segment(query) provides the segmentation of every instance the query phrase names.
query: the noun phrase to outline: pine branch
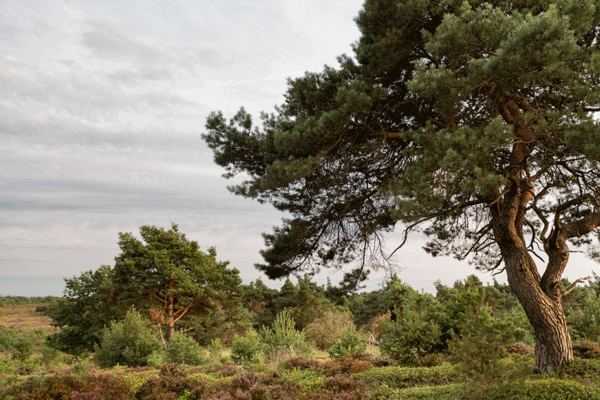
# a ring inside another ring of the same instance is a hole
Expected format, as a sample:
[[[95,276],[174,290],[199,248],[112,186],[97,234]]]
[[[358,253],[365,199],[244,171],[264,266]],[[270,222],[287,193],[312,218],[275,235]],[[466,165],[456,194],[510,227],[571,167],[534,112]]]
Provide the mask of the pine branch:
[[[577,284],[583,282],[583,281],[591,279],[591,276],[587,276],[589,277],[580,278],[578,279],[574,282],[566,289],[561,293],[561,296],[564,297],[574,290]]]

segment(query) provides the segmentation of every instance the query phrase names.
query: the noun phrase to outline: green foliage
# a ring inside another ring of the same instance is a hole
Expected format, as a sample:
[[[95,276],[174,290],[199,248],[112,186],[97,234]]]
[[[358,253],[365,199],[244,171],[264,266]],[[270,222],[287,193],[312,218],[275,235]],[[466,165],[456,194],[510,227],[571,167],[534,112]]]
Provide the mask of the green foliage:
[[[465,320],[465,315],[470,315],[482,307],[489,307],[490,316],[500,321],[504,321],[509,328],[508,336],[517,341],[523,341],[533,345],[533,330],[525,315],[523,310],[508,287],[494,282],[493,286],[484,286],[478,278],[472,275],[461,281],[456,281],[453,287],[447,287],[436,281],[436,298],[440,303],[441,309],[437,319],[442,331],[442,348],[447,349],[449,343],[456,335],[460,335],[462,331],[462,325]]]
[[[600,189],[600,122],[597,117],[600,101],[600,8],[596,0],[533,1],[367,0],[356,19],[361,35],[353,47],[355,57],[341,56],[337,68],[328,67],[289,81],[284,103],[271,114],[262,114],[262,122],[256,125],[244,108],[228,121],[220,111],[209,114],[203,137],[229,178],[240,173],[248,178],[230,189],[236,194],[271,204],[292,216],[264,237],[267,249],[261,252],[265,262],[256,266],[272,278],[328,267],[336,268],[354,261],[361,269],[381,254],[381,237],[400,221],[406,235],[418,230],[430,238],[424,249],[434,256],[449,255],[469,260],[482,269],[497,269],[503,260],[516,290],[541,339],[545,321],[562,320],[551,314],[563,312],[558,306],[540,316],[534,303],[560,298],[560,258],[568,255],[568,241],[587,247],[590,256],[597,257]],[[532,253],[543,248],[549,259],[547,273],[537,273]],[[451,330],[441,325],[443,346],[448,342]],[[542,290],[554,292],[539,295],[541,275],[545,277]],[[539,366],[541,371],[559,366]]]
[[[250,362],[255,360],[260,349],[259,335],[255,331],[251,330],[244,336],[235,336],[232,342],[231,349],[231,358],[238,364]]]
[[[352,321],[350,313],[346,311],[325,311],[322,315],[311,322],[304,330],[306,339],[310,344],[320,350],[328,350],[352,324]]]
[[[268,352],[291,352],[299,354],[309,354],[312,350],[306,341],[304,332],[299,331],[295,329],[295,323],[288,311],[284,310],[277,315],[272,328],[263,328],[260,332],[260,341],[265,347]]]
[[[259,330],[264,326],[271,326],[275,318],[277,311],[273,304],[275,298],[279,291],[270,288],[263,283],[261,279],[258,279],[254,282],[252,282],[248,285],[242,285],[243,291],[242,302],[249,311],[251,315],[252,326],[255,330]]]
[[[593,291],[588,291],[584,297],[581,309],[572,314],[570,319],[571,325],[571,329],[574,339],[595,341],[596,342],[600,340],[600,296]]]
[[[93,350],[94,346],[100,342],[103,328],[113,320],[122,318],[126,310],[120,309],[113,300],[111,295],[113,287],[113,269],[109,266],[104,265],[95,271],[87,271],[76,277],[65,279],[64,297],[53,303],[49,307],[48,314],[53,320],[53,324],[61,329],[60,331],[49,336],[46,340],[47,344],[55,349],[75,355],[79,355]]]
[[[298,280],[296,298],[293,299],[295,303],[294,307],[289,309],[291,316],[295,322],[296,329],[303,330],[324,311],[333,309],[333,306],[325,296],[323,288],[312,281],[310,276],[305,274],[304,277],[299,277]]]
[[[8,306],[12,305],[43,304],[39,307],[44,307],[48,304],[52,304],[58,300],[58,297],[52,296],[36,296],[32,297],[18,296],[0,296],[0,307]]]
[[[506,355],[504,348],[513,338],[510,322],[492,317],[491,307],[487,306],[483,288],[479,287],[476,291],[470,290],[462,293],[458,298],[458,302],[463,304],[464,311],[460,311],[458,327],[460,334],[455,334],[453,339],[450,343],[450,353],[453,359],[458,362],[464,371],[471,374],[494,374],[499,367],[499,360]]]
[[[153,352],[161,349],[162,345],[156,334],[155,329],[148,326],[148,321],[144,319],[138,311],[132,308],[127,313],[122,321],[118,322],[112,322],[109,328],[104,329],[102,336],[101,344],[95,346],[94,360],[100,366],[104,368],[112,367],[116,365],[141,366],[148,364],[148,358]]]
[[[339,358],[347,356],[356,357],[364,354],[366,350],[367,344],[365,340],[361,339],[354,325],[352,324],[347,329],[344,335],[341,336],[333,345],[329,350],[330,357],[335,358]]]
[[[12,344],[12,357],[21,362],[25,362],[33,353],[37,347],[40,337],[34,332],[30,331],[26,331],[21,333],[18,337],[17,336]]]
[[[212,361],[215,362],[221,359],[223,350],[223,344],[220,338],[217,338],[213,339],[208,347],[209,355]]]
[[[219,335],[227,341],[237,332],[246,330],[250,324],[248,313],[241,305],[239,272],[235,269],[227,269],[228,262],[217,262],[215,248],[210,248],[207,253],[200,251],[197,242],[188,240],[174,223],[171,230],[144,225],[140,229],[143,242],[128,233],[120,233],[119,245],[122,253],[116,258],[115,267],[101,266],[98,270],[84,272],[81,276],[66,280],[65,297],[49,305],[49,314],[60,331],[49,336],[46,343],[54,348],[78,356],[90,351],[100,342],[103,328],[113,321],[120,321],[132,305],[148,316],[155,325],[167,325],[166,334],[167,340],[175,331],[176,325],[193,327],[196,340],[206,344]]]
[[[180,332],[176,332],[169,340],[166,350],[166,357],[169,363],[176,363],[190,365],[200,365],[205,362],[205,356],[204,351],[194,339]]]
[[[134,237],[131,233],[119,233],[120,255],[115,258],[114,281],[117,289],[117,299],[120,304],[133,305],[149,311],[153,322],[167,326],[167,339],[175,332],[175,323],[189,312],[205,318],[219,307],[239,306],[241,282],[238,269],[227,269],[228,263],[216,261],[216,249],[210,248],[207,253],[201,252],[197,242],[188,240],[184,234],[180,232],[176,224],[172,224],[170,231],[153,226],[141,226],[140,232],[143,242]]]
[[[600,400],[600,392],[596,389],[579,382],[554,379],[543,379],[545,380],[521,381],[507,381],[496,384],[489,384],[481,387],[480,390],[469,390],[465,397],[470,399],[493,400],[509,399],[520,400],[579,400],[583,399],[590,400]]]
[[[422,365],[422,358],[432,353],[439,340],[441,333],[440,328],[436,322],[438,310],[437,301],[431,296],[427,294],[419,294],[396,278],[388,284],[393,288],[390,300],[394,304],[391,308],[395,321],[385,321],[382,328],[381,347],[381,352],[388,355],[393,359],[398,360],[405,364],[412,365]]]
[[[447,364],[445,365],[427,368],[413,367],[385,367],[373,368],[369,370],[355,375],[355,379],[364,381],[368,387],[375,387],[385,385],[391,388],[401,389],[415,386],[438,385],[443,385],[462,382],[464,378],[454,366]]]
[[[3,352],[7,351],[11,351],[18,335],[18,330],[13,327],[8,327],[0,326],[0,351]]]
[[[33,354],[42,340],[43,334],[41,330],[22,330],[12,327],[8,327],[0,326],[0,352],[10,352],[12,358],[22,363],[29,359]]]

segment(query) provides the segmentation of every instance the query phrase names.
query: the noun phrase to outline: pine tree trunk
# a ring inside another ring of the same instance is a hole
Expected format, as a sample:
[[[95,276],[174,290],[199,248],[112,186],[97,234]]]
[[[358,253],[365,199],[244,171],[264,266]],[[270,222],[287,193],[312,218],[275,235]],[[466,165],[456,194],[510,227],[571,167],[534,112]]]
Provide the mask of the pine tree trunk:
[[[516,246],[501,246],[505,259],[506,270],[509,284],[513,292],[519,300],[534,330],[536,343],[535,348],[535,368],[538,373],[549,373],[556,372],[560,366],[573,360],[572,346],[561,298],[561,291],[557,281],[544,285],[546,280],[538,274],[534,261],[525,249],[520,249]],[[545,291],[543,286],[547,286]]]
[[[174,300],[172,296],[167,297],[167,327],[168,325],[167,334],[167,341],[171,341],[170,340],[173,336],[175,332],[174,309]]]

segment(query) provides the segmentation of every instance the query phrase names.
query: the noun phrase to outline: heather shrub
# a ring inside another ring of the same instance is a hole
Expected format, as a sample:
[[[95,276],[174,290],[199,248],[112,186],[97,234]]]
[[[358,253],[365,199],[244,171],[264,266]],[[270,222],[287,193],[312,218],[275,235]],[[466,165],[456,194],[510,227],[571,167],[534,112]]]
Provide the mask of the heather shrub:
[[[343,335],[346,330],[352,323],[350,312],[334,311],[325,311],[322,315],[306,326],[304,330],[306,339],[311,345],[320,350],[327,350]]]
[[[401,389],[415,386],[436,385],[446,385],[452,383],[460,383],[464,382],[464,376],[452,365],[447,364],[445,365],[427,368],[415,367],[401,367],[395,366],[372,368],[366,371],[355,374],[353,378],[363,381],[369,387],[377,387],[384,385],[393,388]]]
[[[180,332],[176,332],[169,340],[166,350],[166,358],[168,362],[190,365],[200,365],[205,362],[205,356],[204,351],[194,339]]]
[[[462,398],[472,400],[502,400],[506,399],[531,400],[600,400],[600,393],[597,388],[578,382],[553,378],[547,378],[536,380],[512,380],[504,381],[498,384],[491,383],[484,385],[468,385],[467,390],[464,391]]]
[[[335,358],[340,358],[346,356],[355,357],[363,354],[366,350],[367,344],[365,340],[361,339],[353,324],[351,324],[346,330],[343,336],[338,339],[329,350],[330,357]]]
[[[147,326],[147,321],[143,319],[139,312],[132,308],[127,313],[123,321],[117,322],[112,322],[109,328],[105,328],[100,346],[96,345],[95,348],[94,359],[98,365],[104,368],[108,368],[117,365],[139,366],[148,365],[148,358],[153,352],[162,349],[162,344],[155,334],[153,327]]]
[[[586,359],[576,358],[569,363],[562,366],[559,371],[559,376],[562,378],[593,380],[597,381],[600,380],[600,360],[592,358]]]
[[[258,334],[253,330],[249,330],[245,336],[241,336],[235,335],[232,341],[231,348],[231,358],[238,364],[250,362],[255,360],[260,349],[260,344]]]
[[[31,378],[21,383],[13,385],[4,389],[0,389],[0,398],[13,399],[42,400],[54,399],[91,400],[131,399],[133,394],[132,389],[122,377],[110,374],[89,375],[83,379],[71,374],[64,374],[60,375],[55,375],[42,379],[37,379]]]
[[[322,383],[315,381],[313,374],[308,377],[310,384],[301,383],[281,377],[276,373],[265,373],[261,374],[250,373],[238,376],[229,380],[217,382],[200,387],[184,396],[183,399],[188,400],[196,399],[209,400],[319,400],[362,400],[370,398],[363,384],[354,380],[350,377],[338,376],[324,379]]]
[[[307,370],[306,369],[316,368],[319,364],[318,360],[311,359],[307,359],[303,357],[294,357],[285,361],[284,365],[290,369]]]
[[[163,365],[160,370],[158,377],[149,377],[137,390],[134,397],[138,399],[159,400],[175,399],[191,391],[204,384],[200,378],[187,378],[186,371],[177,364],[172,363]]]
[[[600,358],[600,346],[597,342],[580,341],[574,342],[572,344],[574,355],[583,358]]]
[[[353,374],[366,371],[372,368],[373,365],[370,361],[347,356],[337,359],[327,360],[320,365],[319,368],[323,375],[328,376],[333,376],[341,374]]]

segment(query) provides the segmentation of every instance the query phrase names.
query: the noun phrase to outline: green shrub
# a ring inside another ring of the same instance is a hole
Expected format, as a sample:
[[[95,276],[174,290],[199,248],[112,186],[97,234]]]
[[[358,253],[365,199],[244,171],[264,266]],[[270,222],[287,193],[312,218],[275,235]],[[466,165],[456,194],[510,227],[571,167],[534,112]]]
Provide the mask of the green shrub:
[[[373,391],[370,396],[370,400],[428,400],[432,399],[439,400],[456,400],[464,398],[463,396],[464,390],[464,384],[447,384],[449,385],[437,386],[410,387],[405,389],[390,388],[386,385],[382,385]]]
[[[13,358],[21,362],[26,361],[33,353],[37,347],[39,340],[37,336],[34,332],[30,331],[23,332],[13,340],[11,351]]]
[[[597,342],[600,338],[600,296],[591,290],[587,294],[583,300],[583,305],[581,310],[570,316],[571,329],[574,339],[592,341]]]
[[[147,364],[148,366],[157,367],[161,367],[166,361],[166,355],[164,349],[159,349],[161,350],[154,350],[147,358]]]
[[[504,348],[512,338],[510,323],[492,317],[490,308],[486,306],[485,305],[473,312],[468,314],[460,325],[460,335],[455,335],[448,345],[452,361],[459,363],[462,369],[469,374],[492,374],[496,373],[499,367],[499,360],[506,356],[507,354]]]
[[[246,362],[250,362],[254,361],[260,348],[260,344],[258,335],[255,331],[251,330],[244,336],[239,336],[236,334],[232,340],[231,355],[232,360],[239,364]]]
[[[577,378],[592,379],[597,381],[600,380],[600,360],[596,359],[587,359],[575,358],[573,361],[565,365],[563,365],[559,371],[559,376],[563,377],[572,378]]]
[[[388,319],[384,320],[381,326],[381,353],[387,355],[391,358],[407,365],[422,366],[424,357],[435,352],[435,347],[440,343],[441,330],[439,325],[435,322],[437,311],[439,307],[435,299],[427,294],[420,294],[407,287],[404,291],[404,294],[394,307],[394,312],[397,320],[393,321]]]
[[[273,354],[278,353],[293,353],[306,355],[311,353],[312,350],[306,341],[304,332],[295,330],[295,323],[288,311],[284,310],[277,315],[272,328],[263,328],[260,333],[260,341],[269,353]]]
[[[330,348],[329,353],[330,357],[335,358],[340,358],[346,356],[355,357],[363,354],[366,350],[367,345],[366,341],[361,339],[358,334],[354,325],[352,323],[347,329],[344,335]]]
[[[205,357],[203,349],[200,346],[194,339],[180,332],[176,332],[169,340],[166,351],[166,357],[168,362],[190,365],[199,365],[205,362]]]
[[[0,351],[3,352],[7,351],[11,351],[18,336],[18,330],[13,327],[8,327],[0,326]]]
[[[223,344],[220,338],[214,338],[216,339],[212,339],[208,347],[210,357],[213,362],[219,361],[221,359],[223,350]]]
[[[370,387],[378,387],[384,384],[391,388],[400,389],[414,386],[435,385],[444,385],[452,383],[462,383],[465,377],[453,366],[446,364],[446,365],[428,368],[412,367],[395,367],[397,366],[373,368],[363,372],[354,375],[355,379],[364,381]]]
[[[600,400],[600,391],[595,387],[587,386],[578,382],[553,378],[542,379],[529,381],[521,380],[510,380],[497,384],[490,383],[486,385],[482,385],[476,388],[472,386],[463,393],[463,399],[476,400],[506,400],[504,399],[516,400]]]
[[[147,321],[133,307],[127,313],[122,322],[112,322],[109,328],[104,329],[100,347],[96,344],[94,358],[98,365],[104,368],[112,367],[116,365],[141,366],[148,365],[148,358],[153,352],[162,348],[162,344],[156,335],[152,327],[147,326]]]

